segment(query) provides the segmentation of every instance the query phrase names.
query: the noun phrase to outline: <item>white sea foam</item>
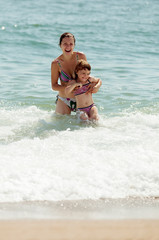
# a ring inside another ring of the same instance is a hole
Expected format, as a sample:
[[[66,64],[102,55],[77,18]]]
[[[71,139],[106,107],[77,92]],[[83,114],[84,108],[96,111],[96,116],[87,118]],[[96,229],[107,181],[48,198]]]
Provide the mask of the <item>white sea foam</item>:
[[[1,110],[1,119],[0,134],[1,141],[0,150],[0,202],[11,202],[27,200],[59,200],[113,198],[122,198],[130,196],[159,196],[159,191],[158,185],[159,181],[159,114],[147,114],[139,112],[126,114],[114,117],[101,117],[99,124],[95,125],[78,123],[75,116],[55,116],[53,112],[43,111],[35,107],[30,107],[21,109]]]

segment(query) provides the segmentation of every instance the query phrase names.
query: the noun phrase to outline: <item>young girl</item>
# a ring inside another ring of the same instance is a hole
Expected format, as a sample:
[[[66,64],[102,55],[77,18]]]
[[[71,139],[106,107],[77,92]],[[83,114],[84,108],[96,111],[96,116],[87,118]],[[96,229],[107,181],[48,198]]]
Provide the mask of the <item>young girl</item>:
[[[74,95],[76,100],[77,108],[77,113],[79,113],[82,120],[98,120],[98,111],[93,101],[91,88],[92,89],[99,88],[101,84],[100,80],[95,78],[91,78],[90,75],[91,68],[90,64],[86,61],[82,59],[83,60],[79,60],[76,66],[75,71],[76,79],[66,87],[66,94],[69,94],[74,93]]]

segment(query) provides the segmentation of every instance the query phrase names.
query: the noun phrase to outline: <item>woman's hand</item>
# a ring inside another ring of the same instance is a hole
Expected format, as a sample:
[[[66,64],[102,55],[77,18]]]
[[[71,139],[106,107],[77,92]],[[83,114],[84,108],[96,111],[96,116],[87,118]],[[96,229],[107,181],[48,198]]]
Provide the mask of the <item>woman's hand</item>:
[[[76,83],[76,88],[81,88],[83,86],[82,83]]]
[[[101,79],[92,77],[90,77],[89,80],[91,82],[89,90],[88,89],[87,93],[94,93],[98,92],[99,89],[102,84],[102,83]]]
[[[68,86],[65,87],[65,94],[68,95],[71,93],[73,93],[75,89],[82,87],[82,84],[80,83],[75,82],[77,81],[71,80],[73,81],[69,83]]]

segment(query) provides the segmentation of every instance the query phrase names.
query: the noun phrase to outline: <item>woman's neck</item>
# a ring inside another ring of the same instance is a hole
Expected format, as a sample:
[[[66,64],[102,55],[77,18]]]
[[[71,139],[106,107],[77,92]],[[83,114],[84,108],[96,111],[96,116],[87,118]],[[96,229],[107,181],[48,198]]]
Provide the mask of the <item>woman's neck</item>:
[[[70,55],[64,54],[63,52],[63,57],[64,61],[71,61],[73,58],[73,53]]]

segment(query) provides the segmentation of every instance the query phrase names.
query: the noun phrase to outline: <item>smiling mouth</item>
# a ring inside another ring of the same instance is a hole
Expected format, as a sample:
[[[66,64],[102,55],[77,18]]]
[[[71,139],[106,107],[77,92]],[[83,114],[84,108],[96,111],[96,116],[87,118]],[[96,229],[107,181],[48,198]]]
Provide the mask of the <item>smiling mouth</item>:
[[[71,50],[64,50],[67,52],[71,52]]]

